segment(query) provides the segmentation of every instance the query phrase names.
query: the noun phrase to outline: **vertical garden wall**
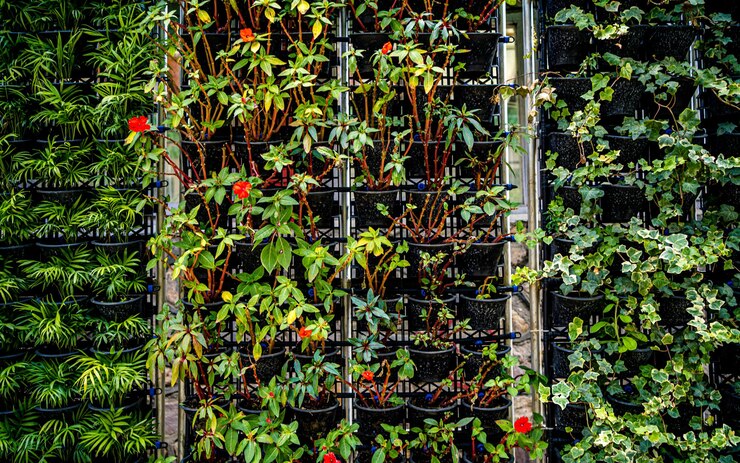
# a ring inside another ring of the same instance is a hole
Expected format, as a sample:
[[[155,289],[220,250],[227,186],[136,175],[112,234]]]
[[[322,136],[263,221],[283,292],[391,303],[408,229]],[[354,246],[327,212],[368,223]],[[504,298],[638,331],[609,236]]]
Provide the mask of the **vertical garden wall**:
[[[152,112],[152,100],[144,91],[148,61],[157,55],[150,38],[136,31],[146,12],[139,2],[79,2],[60,0],[0,3],[0,183],[0,462],[144,461],[157,440],[150,414],[149,386],[144,345],[151,336],[152,286],[146,267],[145,241],[153,232],[153,215],[143,195],[145,187],[134,150],[124,145],[129,117]]]
[[[543,36],[542,68],[545,72],[544,110],[542,121],[542,181],[547,250],[540,277],[545,277],[546,372],[551,378],[551,458],[556,461],[735,461],[737,445],[738,239],[738,116],[737,7],[731,2],[637,1],[544,2],[541,19]]]
[[[501,265],[509,238],[504,219],[514,206],[506,198],[512,186],[503,184],[504,152],[517,138],[501,126],[498,61],[500,1],[416,2],[185,2],[177,10],[160,3],[149,14],[152,29],[163,25],[168,64],[160,68],[151,85],[163,111],[162,129],[137,128],[131,141],[152,170],[162,159],[180,183],[183,201],[170,205],[162,231],[151,242],[151,248],[181,285],[181,298],[162,313],[162,329],[151,344],[150,364],[172,368],[172,384],[182,381],[183,455],[186,461],[334,461],[354,458],[358,461],[473,461],[508,460],[519,443],[534,455],[542,454],[541,430],[532,416],[523,416],[515,433],[509,419],[512,397],[528,390],[534,374],[510,376],[516,359],[509,355],[504,314],[512,291]]]

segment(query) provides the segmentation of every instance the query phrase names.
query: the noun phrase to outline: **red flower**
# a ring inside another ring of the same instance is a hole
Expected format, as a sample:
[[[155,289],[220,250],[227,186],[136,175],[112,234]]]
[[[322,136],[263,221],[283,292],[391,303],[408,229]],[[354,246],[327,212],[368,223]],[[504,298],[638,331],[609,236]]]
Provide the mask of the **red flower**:
[[[381,50],[382,55],[386,55],[392,51],[393,47],[394,46],[390,43],[392,42],[386,42],[383,46]]]
[[[245,199],[249,197],[252,186],[250,182],[246,181],[238,181],[233,186],[233,190],[239,199]]]
[[[368,369],[361,374],[363,378],[367,381],[373,381],[374,377],[374,373]]]
[[[323,462],[324,463],[340,463],[333,452],[328,452],[328,453],[324,455]]]
[[[243,42],[251,42],[255,40],[255,37],[251,28],[245,28],[240,30],[240,38],[241,38]]]
[[[302,339],[310,337],[312,333],[313,332],[305,327],[301,327],[299,331],[299,335]]]
[[[271,424],[272,422],[270,418],[268,418],[270,417],[266,418],[266,422],[267,424]]]
[[[524,416],[525,417],[521,417],[515,421],[514,426],[515,431],[519,433],[526,433],[532,430],[532,424],[529,420],[528,417]]]
[[[129,119],[128,124],[129,129],[133,132],[143,132],[151,129],[151,127],[148,123],[148,120],[146,116],[136,116]]]

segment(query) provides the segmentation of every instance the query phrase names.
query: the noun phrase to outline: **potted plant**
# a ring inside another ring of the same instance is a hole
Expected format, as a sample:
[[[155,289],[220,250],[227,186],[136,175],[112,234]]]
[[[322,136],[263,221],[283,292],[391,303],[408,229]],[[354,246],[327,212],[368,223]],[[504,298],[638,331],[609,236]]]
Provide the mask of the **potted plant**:
[[[438,462],[454,463],[459,461],[459,449],[456,444],[454,437],[454,429],[466,426],[473,420],[469,417],[454,421],[446,422],[443,420],[436,420],[429,418],[425,419],[422,426],[416,426],[411,428],[411,439],[408,445],[410,451],[411,457],[414,462]]]
[[[137,253],[124,250],[124,252],[110,255],[100,252],[96,254],[97,265],[90,270],[94,296],[90,302],[97,311],[99,316],[114,321],[122,321],[133,315],[141,315],[143,311],[143,306],[147,285]]]
[[[397,393],[398,388],[404,380],[413,378],[414,372],[414,366],[409,357],[408,353],[403,349],[397,349],[395,353],[395,358],[389,361],[387,358],[377,359],[366,364],[361,352],[351,365],[352,377],[354,384],[353,389],[357,391],[354,407],[356,411],[357,420],[360,424],[359,433],[366,438],[372,439],[382,431],[384,425],[396,426],[403,423],[405,411],[404,407],[405,402]]]
[[[339,365],[327,361],[317,350],[314,354],[312,361],[302,366],[298,361],[294,361],[292,369],[294,376],[288,377],[284,373],[288,394],[289,408],[294,419],[299,422],[299,435],[306,439],[323,435],[338,424],[340,406],[334,391],[334,386],[341,376]],[[283,369],[286,374],[288,370],[287,364]]]
[[[141,350],[137,352],[126,353],[122,352],[114,353],[108,353],[98,352],[91,356],[80,354],[73,356],[70,360],[74,365],[76,370],[80,372],[75,385],[80,394],[82,399],[90,402],[90,406],[96,411],[107,409],[123,411],[139,405],[144,398],[140,391],[148,385],[145,366],[146,360],[146,353]]]

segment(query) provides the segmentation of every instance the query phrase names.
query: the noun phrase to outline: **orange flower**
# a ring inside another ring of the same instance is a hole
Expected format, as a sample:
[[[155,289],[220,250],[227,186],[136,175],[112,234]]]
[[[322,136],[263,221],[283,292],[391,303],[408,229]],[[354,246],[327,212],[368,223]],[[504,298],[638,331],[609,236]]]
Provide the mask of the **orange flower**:
[[[136,116],[128,120],[128,125],[129,129],[133,132],[141,132],[149,130],[152,127],[148,124],[148,120],[146,116]]]
[[[251,28],[245,28],[240,30],[240,37],[243,42],[251,42],[255,40],[255,37]]]
[[[363,378],[367,381],[373,381],[374,377],[374,373],[368,369],[361,374]]]
[[[381,50],[382,55],[386,55],[392,51],[393,47],[394,46],[390,43],[392,42],[386,42],[383,46]]]
[[[519,433],[526,433],[532,430],[532,425],[527,416],[523,416],[525,417],[521,417],[515,421],[514,426],[515,431]]]
[[[301,327],[299,331],[299,336],[303,339],[310,337],[312,333],[313,332],[305,327]]]
[[[239,199],[245,199],[249,197],[252,186],[250,182],[246,181],[238,181],[233,186],[233,190]]]

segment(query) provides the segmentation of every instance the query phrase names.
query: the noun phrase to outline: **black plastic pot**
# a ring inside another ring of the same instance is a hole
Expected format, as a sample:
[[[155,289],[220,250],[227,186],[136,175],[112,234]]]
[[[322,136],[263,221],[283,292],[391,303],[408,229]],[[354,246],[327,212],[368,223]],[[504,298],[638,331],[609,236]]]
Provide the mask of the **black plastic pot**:
[[[266,167],[267,161],[261,156],[269,151],[271,146],[280,144],[281,140],[276,140],[267,142],[263,141],[252,141],[248,142],[243,140],[238,140],[234,142],[234,154],[240,165],[245,166],[246,170],[249,175],[258,176],[262,177],[268,174]]]
[[[392,217],[398,213],[398,199],[399,189],[385,191],[377,191],[357,190],[353,192],[354,200],[356,224],[358,228],[375,227],[387,228],[391,222],[390,219],[382,215],[377,208],[377,204],[382,204],[387,207]]]
[[[732,157],[740,156],[740,133],[727,133],[729,134],[717,135],[710,135],[708,138],[708,148],[711,153],[715,154],[724,154],[725,156]]]
[[[458,72],[459,76],[468,78],[481,76],[490,72],[491,68],[495,61],[498,53],[499,40],[502,36],[501,34],[486,32],[468,32],[467,37],[461,36],[458,46],[460,50],[469,50],[469,52],[455,55],[456,62],[465,63],[465,69]]]
[[[446,148],[444,142],[430,141],[413,141],[407,153],[409,159],[404,163],[408,178],[427,178],[428,173],[430,178],[434,178],[436,174],[440,174],[451,167],[453,158],[450,153],[445,163],[444,156]],[[421,204],[423,206],[423,199]]]
[[[541,2],[546,16],[552,19],[561,10],[569,8],[572,6],[576,6],[588,12],[593,5],[592,1],[586,0],[546,0]]]
[[[686,311],[694,305],[683,296],[674,296],[659,299],[659,304],[658,313],[665,324],[672,327],[681,326],[685,325],[693,319],[693,316]]]
[[[551,77],[550,82],[555,89],[558,99],[564,101],[571,113],[584,109],[587,101],[580,97],[590,91],[592,87],[590,79],[586,78],[569,78]]]
[[[228,142],[225,140],[194,141],[184,140],[180,142],[183,149],[183,166],[186,173],[193,178],[200,178],[204,181],[202,169],[204,167],[208,176],[212,173],[218,173],[222,168],[230,165]],[[204,155],[201,159],[201,151]]]
[[[628,413],[633,414],[641,414],[644,410],[643,404],[640,403],[636,400],[640,397],[625,393],[624,396],[617,397],[610,394],[606,394],[606,400],[612,405],[615,415],[621,416]]]
[[[642,104],[646,111],[652,118],[659,119],[677,118],[683,110],[689,107],[692,98],[696,90],[696,84],[694,80],[690,78],[681,77],[675,79],[678,83],[675,95],[671,95],[664,88],[658,88],[656,92],[644,94]],[[654,93],[664,93],[667,100],[656,100]]]
[[[33,243],[24,243],[26,244],[8,245],[4,245],[0,246],[0,255],[4,260],[17,262],[18,261],[28,259],[34,259],[37,255],[37,249]]]
[[[312,214],[316,226],[322,228],[332,227],[333,223],[333,217],[338,213],[338,205],[334,198],[335,190],[310,191],[307,196],[307,202]],[[308,212],[304,206],[303,212],[304,216],[304,223],[307,217]]]
[[[101,301],[94,298],[90,301],[99,316],[107,320],[120,322],[134,315],[142,315],[144,308],[145,295],[135,295],[125,300],[116,302],[111,302]]]
[[[211,226],[219,228],[229,228],[230,220],[228,213],[230,206],[230,202],[226,199],[219,205],[213,198],[207,205],[207,209],[203,198],[199,193],[191,192],[184,195],[185,207],[185,211],[189,212],[199,206],[196,216],[196,220],[200,223],[203,228],[210,228]]]
[[[716,373],[724,375],[736,375],[740,374],[740,364],[737,360],[740,356],[740,344],[733,344],[729,343],[717,347],[713,355],[713,360]]]
[[[668,57],[672,57],[680,61],[686,59],[689,50],[697,35],[697,30],[694,26],[674,25],[658,25],[645,28],[644,45],[644,58],[652,60],[662,60]]]
[[[705,206],[716,208],[723,204],[733,206],[736,210],[740,210],[740,185],[729,182],[721,186],[717,184],[707,186],[705,197]]]
[[[415,374],[412,381],[416,383],[434,382],[438,382],[446,378],[455,367],[456,359],[454,346],[441,350],[423,350],[420,348],[415,348],[411,347],[408,349],[410,358],[414,363],[416,367]]]
[[[570,363],[568,356],[575,352],[572,348],[570,342],[554,342],[552,345],[552,362],[553,378],[567,378],[570,373]]]
[[[555,160],[555,165],[569,170],[573,170],[582,165],[581,160],[583,156],[584,160],[593,153],[593,149],[590,143],[578,143],[578,139],[574,137],[569,133],[559,132],[552,132],[547,135],[547,149],[553,153],[557,153],[557,157]]]
[[[737,105],[737,101],[735,99],[726,97],[725,100],[720,99],[712,90],[704,89],[701,94],[706,112],[705,118],[709,121],[717,124],[724,121],[737,122],[737,111],[733,105]],[[733,75],[733,80],[737,81],[738,77]]]
[[[645,92],[645,86],[636,79],[627,80],[623,79],[618,79],[610,84],[614,91],[611,101],[602,101],[601,106],[601,117],[613,117],[634,116],[639,107]]]
[[[376,436],[384,431],[381,425],[384,423],[391,426],[402,425],[405,418],[405,404],[395,406],[386,408],[377,408],[367,407],[361,404],[359,400],[355,399],[354,407],[355,411],[355,420],[359,425],[359,434],[369,441],[373,441]]]
[[[281,348],[276,348],[274,352],[270,353],[263,353],[259,359],[255,362],[250,352],[245,352],[241,351],[240,354],[243,363],[243,367],[247,369],[245,375],[246,381],[253,382],[265,383],[269,382],[271,378],[280,376],[283,367],[288,358],[285,349]]]
[[[619,373],[619,376],[624,377],[630,376],[638,373],[642,365],[654,365],[654,351],[647,347],[641,347],[634,350],[627,351],[621,354],[616,353],[609,356],[612,363],[613,364],[619,359],[623,360],[626,371]]]
[[[409,296],[405,305],[406,313],[406,318],[408,321],[408,327],[410,331],[421,331],[428,330],[439,320],[438,311],[446,306],[450,307],[454,305],[455,299],[453,295],[439,301],[424,299],[420,299]]]
[[[38,197],[39,201],[47,201],[66,206],[67,207],[71,207],[78,199],[87,197],[89,194],[89,190],[84,188],[60,189],[53,189],[40,189],[36,190],[36,194]]]
[[[409,424],[412,426],[421,426],[424,420],[429,418],[438,421],[444,418],[449,414],[453,420],[456,414],[457,404],[453,402],[452,404],[445,406],[430,406],[428,402],[433,395],[430,393],[425,396],[413,397],[409,400],[407,404]]]
[[[627,33],[613,39],[596,41],[598,53],[603,54],[610,53],[620,57],[627,58],[640,59],[643,55],[646,28],[640,25],[634,25],[629,27]]]
[[[311,409],[295,407],[288,405],[292,419],[298,422],[298,428],[297,433],[303,442],[308,442],[323,436],[332,429],[334,429],[339,422],[342,416],[341,410],[338,403],[335,398],[332,404],[316,409]]]
[[[580,30],[576,27],[571,25],[556,25],[547,27],[546,34],[547,47],[546,45],[548,69],[552,71],[577,71],[586,57],[592,52],[590,36],[589,32],[585,30]]]
[[[582,404],[574,404],[572,403],[567,405],[565,409],[561,409],[559,406],[555,406],[555,428],[559,430],[564,430],[569,427],[577,431],[586,425],[587,417],[586,405]]]
[[[626,167],[631,162],[636,163],[641,159],[649,159],[649,144],[646,137],[640,137],[635,139],[630,136],[626,136],[611,134],[605,137],[609,144],[609,148],[619,152],[618,162],[622,164]]]
[[[469,324],[472,329],[477,330],[493,330],[499,327],[501,318],[504,314],[507,301],[512,297],[509,295],[501,295],[500,297],[487,299],[479,299],[460,294],[459,319],[470,319]]]
[[[740,423],[740,395],[734,390],[732,382],[721,388],[720,390],[722,397],[720,404],[720,414],[722,418],[722,422],[729,425],[734,428],[737,428]]]
[[[459,413],[461,417],[473,417],[479,419],[483,428],[488,432],[493,431],[501,431],[496,422],[498,420],[504,420],[508,418],[510,408],[512,404],[511,400],[506,397],[501,397],[490,407],[483,407],[471,404],[464,399],[459,406]]]
[[[120,242],[114,241],[108,242],[95,240],[91,242],[91,244],[97,252],[110,256],[121,254],[124,252],[133,253],[137,253],[137,257],[143,261],[146,257],[145,252],[147,251],[144,240],[133,239],[128,241]]]
[[[602,212],[601,217],[601,221],[605,223],[621,223],[628,222],[633,218],[645,213],[649,207],[644,193],[639,187],[631,185],[622,185],[602,184],[601,188],[604,192],[601,202]]]
[[[389,41],[389,34],[383,33],[365,32],[367,33],[356,33],[350,34],[350,42],[355,50],[363,50],[363,58],[357,57],[357,70],[363,78],[372,77],[374,68],[370,59],[376,51],[381,50],[384,44]]]
[[[53,420],[60,420],[64,421],[71,418],[78,409],[83,405],[80,401],[63,407],[56,408],[34,407],[34,409],[39,415],[40,422],[43,423]]]
[[[554,326],[567,326],[576,316],[587,322],[590,317],[600,314],[604,304],[604,299],[603,295],[593,295],[576,293],[567,295],[564,295],[559,292],[552,292],[552,317]]]
[[[465,377],[469,379],[474,377],[479,374],[481,369],[489,360],[483,358],[482,351],[483,346],[473,345],[469,347],[463,344],[460,347],[461,354],[465,357],[465,363],[463,366],[463,370]],[[500,375],[502,372],[500,365],[495,365],[483,379],[485,380],[492,379]],[[511,347],[504,345],[499,345],[496,354],[497,358],[502,358],[511,351]]]
[[[471,149],[464,143],[457,143],[455,146],[455,164],[457,167],[458,177],[473,178],[479,175],[484,178],[486,170],[494,167],[496,159],[502,155],[500,148],[503,143],[503,140],[496,140],[480,141],[474,141]],[[485,167],[477,164],[471,165],[470,161],[466,160],[471,158],[477,162],[482,163]]]
[[[409,264],[407,270],[409,278],[417,278],[420,274],[421,257],[423,253],[427,253],[433,256],[439,253],[445,253],[448,257],[452,255],[453,245],[448,243],[436,244],[426,244],[409,242],[408,245],[409,249],[405,257]]]
[[[251,243],[248,243],[237,241],[235,249],[236,259],[235,263],[241,272],[252,273],[262,266],[260,258],[261,253],[266,244],[267,243],[260,243],[255,246]]]
[[[491,243],[472,243],[470,247],[462,254],[457,257],[457,261],[459,266],[460,271],[471,277],[485,277],[497,274],[498,267],[501,263],[505,246],[508,241],[499,241]]]
[[[579,191],[578,188],[570,186],[563,186],[555,192],[555,195],[561,198],[563,205],[566,209],[570,208],[577,214],[581,212],[582,196]]]
[[[451,103],[456,107],[461,108],[465,106],[467,110],[476,110],[477,117],[482,121],[491,121],[496,111],[499,85],[487,84],[465,84],[459,83],[454,88],[454,97]],[[475,33],[470,35],[476,36]]]

